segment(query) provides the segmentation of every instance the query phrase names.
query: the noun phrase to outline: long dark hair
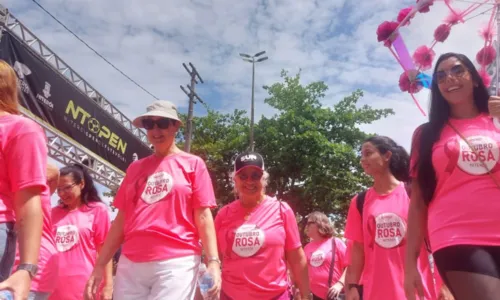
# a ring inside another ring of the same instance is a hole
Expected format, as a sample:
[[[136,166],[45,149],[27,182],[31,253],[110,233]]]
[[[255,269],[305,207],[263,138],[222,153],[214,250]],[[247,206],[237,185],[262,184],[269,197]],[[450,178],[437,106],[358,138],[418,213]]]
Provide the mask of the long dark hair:
[[[417,181],[420,187],[424,201],[429,204],[433,197],[437,183],[436,180],[436,174],[432,164],[432,149],[434,145],[439,139],[442,131],[450,116],[450,106],[441,93],[439,89],[437,81],[433,79],[431,89],[431,95],[429,117],[429,121],[416,130],[412,143],[412,149],[417,151],[414,167],[417,174]],[[454,53],[445,53],[439,57],[435,65],[434,74],[435,74],[440,63],[449,58],[454,57],[460,61],[468,70],[474,83],[473,94],[475,105],[480,113],[489,113],[488,106],[489,92],[477,70],[469,58],[462,54]]]
[[[81,192],[81,202],[86,205],[89,206],[90,203],[95,202],[103,202],[99,195],[92,178],[86,169],[81,165],[77,164],[73,164],[64,167],[60,169],[60,177],[70,175],[73,179],[76,184],[80,184],[80,183],[84,182],[84,186]]]
[[[381,154],[386,154],[389,150],[392,154],[389,163],[389,168],[393,176],[399,181],[408,182],[410,178],[409,173],[409,167],[410,157],[408,153],[402,146],[398,145],[395,141],[390,138],[386,136],[374,136],[365,140],[363,144],[368,142],[374,145]]]

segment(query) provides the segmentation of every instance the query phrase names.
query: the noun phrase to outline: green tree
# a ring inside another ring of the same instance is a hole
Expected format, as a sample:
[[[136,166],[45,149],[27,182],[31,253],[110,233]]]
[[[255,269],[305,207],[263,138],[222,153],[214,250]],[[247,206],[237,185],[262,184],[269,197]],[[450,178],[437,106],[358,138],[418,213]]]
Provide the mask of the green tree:
[[[358,90],[346,97],[331,108],[323,106],[322,101],[328,88],[324,82],[314,82],[304,86],[300,82],[300,73],[290,78],[287,73],[283,70],[281,76],[283,81],[264,87],[270,96],[264,101],[279,112],[271,118],[262,117],[256,129],[256,149],[264,155],[270,177],[269,191],[288,202],[298,214],[304,216],[315,209],[336,215],[338,225],[343,227],[350,198],[370,182],[359,167],[359,149],[362,143],[369,135],[360,130],[358,126],[376,121],[393,113],[391,109],[374,109],[366,105],[358,108],[357,103],[364,93]]]
[[[234,199],[232,180],[230,176],[233,166],[233,161],[238,154],[248,149],[248,136],[249,120],[244,110],[235,110],[234,112],[225,114],[209,109],[207,116],[195,117],[193,120],[194,127],[192,141],[192,153],[198,155],[204,159],[210,172],[219,205],[224,205],[230,202]]]

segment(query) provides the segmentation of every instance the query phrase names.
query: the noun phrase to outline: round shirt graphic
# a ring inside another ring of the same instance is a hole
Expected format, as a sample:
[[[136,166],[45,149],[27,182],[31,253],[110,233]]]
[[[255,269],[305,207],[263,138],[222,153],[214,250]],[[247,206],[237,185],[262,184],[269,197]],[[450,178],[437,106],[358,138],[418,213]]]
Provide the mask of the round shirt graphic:
[[[56,231],[56,235],[55,239],[58,252],[64,252],[70,250],[73,246],[77,244],[79,240],[79,232],[78,228],[74,225],[65,225],[61,226],[58,226]]]
[[[500,153],[498,145],[492,138],[485,136],[472,136],[467,138],[468,143],[462,139],[460,139],[460,155],[458,161],[458,165],[463,171],[472,175],[482,175],[486,174],[495,167],[499,159]],[[474,149],[470,149],[469,144],[472,148]]]
[[[151,204],[158,202],[169,194],[172,188],[173,184],[173,179],[171,175],[166,172],[162,171],[163,172],[158,172],[148,177],[144,190],[141,197],[146,203]]]
[[[385,248],[393,248],[399,246],[405,238],[406,230],[406,226],[405,222],[401,217],[394,213],[383,213],[375,217],[376,228],[375,233],[375,241],[378,246]]]
[[[324,251],[320,250],[317,250],[311,254],[310,263],[311,266],[315,267],[319,267],[324,263],[326,255],[325,255]]]
[[[250,257],[257,253],[262,247],[264,243],[265,239],[265,235],[263,231],[255,225],[245,224],[236,229],[235,236],[233,243],[232,249],[234,253],[241,257]]]

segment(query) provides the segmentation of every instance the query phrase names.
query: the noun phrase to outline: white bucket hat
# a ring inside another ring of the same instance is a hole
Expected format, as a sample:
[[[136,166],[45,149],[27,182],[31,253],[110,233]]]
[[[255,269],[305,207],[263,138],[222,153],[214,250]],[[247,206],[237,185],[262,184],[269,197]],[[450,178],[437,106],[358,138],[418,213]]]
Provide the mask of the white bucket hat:
[[[147,112],[135,118],[132,123],[135,126],[139,128],[143,128],[142,119],[146,117],[153,116],[162,117],[178,121],[178,122],[182,123],[178,116],[177,108],[172,102],[164,100],[158,100],[147,106],[146,110]]]

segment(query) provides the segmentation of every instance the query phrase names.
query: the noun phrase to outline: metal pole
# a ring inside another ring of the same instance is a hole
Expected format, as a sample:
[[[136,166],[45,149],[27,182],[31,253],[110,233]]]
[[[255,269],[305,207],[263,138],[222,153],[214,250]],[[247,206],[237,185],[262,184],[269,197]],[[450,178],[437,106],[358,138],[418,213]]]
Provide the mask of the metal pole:
[[[252,86],[251,105],[251,111],[250,130],[250,143],[251,151],[254,151],[254,94],[255,74],[255,57],[253,58],[252,67]]]

